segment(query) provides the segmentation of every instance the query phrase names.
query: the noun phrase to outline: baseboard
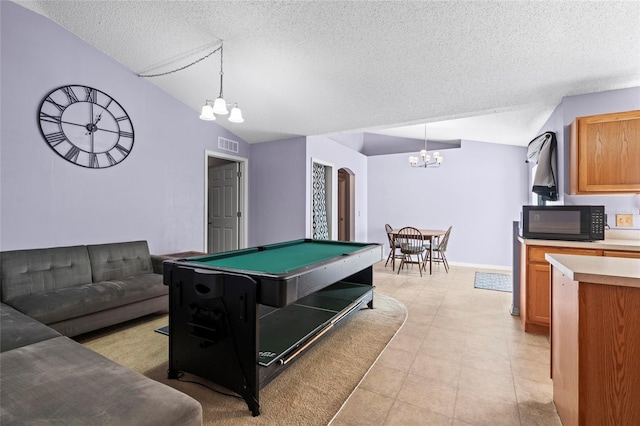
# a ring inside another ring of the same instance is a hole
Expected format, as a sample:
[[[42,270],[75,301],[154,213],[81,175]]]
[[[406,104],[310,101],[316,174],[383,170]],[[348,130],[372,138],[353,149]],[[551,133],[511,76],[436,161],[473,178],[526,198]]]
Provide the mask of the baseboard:
[[[468,263],[456,262],[448,261],[449,265],[456,266],[475,268],[484,269],[498,270],[502,270],[512,272],[512,267],[508,266],[500,265],[492,265],[480,264]]]

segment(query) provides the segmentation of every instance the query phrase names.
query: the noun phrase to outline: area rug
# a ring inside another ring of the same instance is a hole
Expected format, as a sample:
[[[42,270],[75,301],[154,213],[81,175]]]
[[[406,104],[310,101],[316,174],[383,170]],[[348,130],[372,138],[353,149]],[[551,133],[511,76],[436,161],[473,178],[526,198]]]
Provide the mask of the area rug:
[[[474,287],[476,288],[500,291],[507,292],[513,292],[512,276],[509,274],[476,272],[475,274]]]
[[[153,330],[168,324],[167,315],[153,316],[79,337],[78,341],[87,347],[118,363],[190,395],[203,405],[204,425],[327,425],[364,376],[406,319],[407,311],[402,303],[388,296],[375,294],[374,309],[363,309],[333,329],[320,341],[282,373],[260,391],[260,416],[252,417],[244,400],[223,395],[203,386],[182,380],[198,382],[224,393],[229,391],[194,375],[186,374],[179,380],[167,380],[168,358],[168,337]]]

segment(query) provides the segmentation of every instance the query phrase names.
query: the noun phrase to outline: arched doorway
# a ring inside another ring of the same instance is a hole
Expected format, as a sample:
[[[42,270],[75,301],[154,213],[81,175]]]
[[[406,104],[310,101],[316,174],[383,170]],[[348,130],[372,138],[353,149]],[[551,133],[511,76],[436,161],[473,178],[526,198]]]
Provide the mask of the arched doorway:
[[[353,241],[355,237],[355,174],[350,170],[346,168],[342,168],[338,170],[338,240],[345,241]]]

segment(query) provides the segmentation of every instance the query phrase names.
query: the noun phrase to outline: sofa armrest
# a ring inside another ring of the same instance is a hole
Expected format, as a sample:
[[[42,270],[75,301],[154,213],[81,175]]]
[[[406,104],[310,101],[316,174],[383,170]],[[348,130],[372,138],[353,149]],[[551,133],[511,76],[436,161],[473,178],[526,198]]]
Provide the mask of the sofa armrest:
[[[161,255],[151,255],[151,260],[153,268],[153,272],[157,274],[163,274],[163,263],[165,260],[169,260],[173,258],[172,257]]]

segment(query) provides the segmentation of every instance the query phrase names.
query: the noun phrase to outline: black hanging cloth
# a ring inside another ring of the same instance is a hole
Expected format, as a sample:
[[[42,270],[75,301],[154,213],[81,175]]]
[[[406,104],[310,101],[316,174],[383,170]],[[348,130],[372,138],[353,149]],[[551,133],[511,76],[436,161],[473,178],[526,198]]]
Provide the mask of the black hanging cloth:
[[[528,145],[527,158],[527,162],[538,164],[533,183],[532,192],[540,195],[544,201],[554,201],[558,200],[557,179],[557,140],[554,132],[545,132],[532,140]]]

